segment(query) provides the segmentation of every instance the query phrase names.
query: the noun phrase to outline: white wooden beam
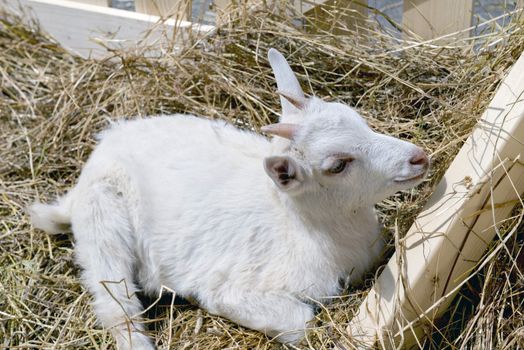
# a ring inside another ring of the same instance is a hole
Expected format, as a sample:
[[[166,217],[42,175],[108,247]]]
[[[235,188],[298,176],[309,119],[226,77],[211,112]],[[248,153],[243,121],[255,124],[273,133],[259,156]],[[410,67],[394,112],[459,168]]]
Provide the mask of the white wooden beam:
[[[495,235],[501,222],[509,216],[514,205],[519,202],[524,189],[524,167],[521,159],[524,155],[524,54],[519,59],[500,85],[497,92],[472,133],[454,160],[426,206],[397,248],[396,252],[380,275],[347,330],[357,340],[362,341],[362,348],[370,347],[377,340],[386,348],[403,341],[405,345],[414,342],[421,331],[421,325],[430,323],[444,311],[463,282],[475,268]]]
[[[25,15],[36,19],[43,30],[49,34],[65,48],[84,57],[92,57],[99,58],[107,56],[108,52],[104,46],[114,49],[121,48],[131,48],[150,45],[154,48],[148,54],[159,54],[174,40],[182,40],[193,32],[205,32],[213,30],[213,26],[195,25],[189,22],[170,20],[161,22],[159,17],[127,11],[63,0],[20,0]],[[15,12],[20,13],[19,5],[13,3],[10,9]]]
[[[78,2],[86,4],[94,5],[99,6],[104,6],[106,7],[112,5],[110,4],[111,0],[70,0],[73,1]]]
[[[473,8],[473,0],[404,0],[403,19],[403,25],[405,36],[410,37],[414,36],[424,40],[428,40],[439,37],[443,35],[460,31],[470,27]],[[464,32],[458,35],[453,38],[470,36],[468,32]]]
[[[135,0],[135,8],[136,12],[138,12],[158,16],[160,16],[164,18],[169,17],[173,17],[178,19],[187,21],[191,19],[191,10],[192,0]]]

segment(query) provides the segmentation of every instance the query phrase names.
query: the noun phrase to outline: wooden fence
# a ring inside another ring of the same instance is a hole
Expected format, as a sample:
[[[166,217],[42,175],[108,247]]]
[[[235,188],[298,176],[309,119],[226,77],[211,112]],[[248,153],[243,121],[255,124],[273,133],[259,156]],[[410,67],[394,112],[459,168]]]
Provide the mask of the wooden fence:
[[[452,33],[460,31],[470,26],[473,13],[473,0],[403,0],[402,25],[403,31],[424,40],[428,40]],[[191,21],[191,0],[134,0],[136,12],[158,16],[171,16],[175,15],[184,20]],[[371,3],[367,0],[337,0],[336,5],[359,13],[364,17],[368,17],[368,8]],[[334,0],[288,0],[294,3],[294,7],[302,13],[311,12],[320,5],[334,3]],[[232,1],[226,0],[213,0],[213,9],[218,12],[225,10]],[[77,2],[109,7],[112,0],[72,0]],[[522,6],[524,0],[515,0],[517,6]]]
[[[24,7],[33,9],[31,14],[38,19],[43,27],[65,47],[73,50],[83,56],[102,56],[107,52],[100,44],[111,48],[132,46],[159,21],[159,17],[170,18],[164,22],[163,28],[154,28],[155,34],[148,39],[151,43],[161,39],[162,33],[167,33],[176,26],[182,29],[179,34],[187,33],[192,30],[201,31],[210,31],[214,29],[212,25],[191,24],[192,0],[135,0],[135,12],[114,9],[110,7],[111,0],[19,0]],[[462,31],[459,36],[468,36],[473,13],[473,0],[404,0],[401,27],[405,36],[421,40],[430,40],[448,34]],[[350,26],[360,19],[369,17],[369,0],[316,0],[289,0],[296,10],[304,14],[320,18],[325,11],[320,10],[322,6],[340,6],[354,15],[342,18]],[[227,12],[227,8],[232,2],[228,0],[214,0],[212,10],[219,14]],[[515,0],[520,7],[524,0]],[[262,0],[249,0],[254,3]]]

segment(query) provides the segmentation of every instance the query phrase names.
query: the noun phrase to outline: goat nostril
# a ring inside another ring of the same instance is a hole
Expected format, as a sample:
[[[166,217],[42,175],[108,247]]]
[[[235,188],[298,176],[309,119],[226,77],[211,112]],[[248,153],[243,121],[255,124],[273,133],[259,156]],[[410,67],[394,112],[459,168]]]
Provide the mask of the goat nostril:
[[[413,165],[427,165],[428,163],[428,158],[425,153],[421,150],[420,149],[410,160],[410,164]]]

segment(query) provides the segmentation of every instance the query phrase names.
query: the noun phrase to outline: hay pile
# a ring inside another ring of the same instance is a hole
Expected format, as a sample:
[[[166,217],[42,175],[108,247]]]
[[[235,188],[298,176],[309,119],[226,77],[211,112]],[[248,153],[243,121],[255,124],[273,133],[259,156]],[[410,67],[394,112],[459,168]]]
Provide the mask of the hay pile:
[[[503,75],[524,50],[521,22],[517,20],[495,33],[461,43],[461,48],[414,45],[405,48],[375,27],[359,28],[359,36],[336,37],[320,28],[307,33],[292,26],[292,21],[275,10],[246,18],[239,17],[199,44],[188,44],[181,54],[149,58],[136,53],[114,52],[112,58],[104,61],[85,60],[70,55],[33,27],[23,26],[18,19],[0,10],[0,172],[1,190],[0,213],[0,347],[11,348],[103,349],[115,347],[109,333],[99,328],[89,304],[90,297],[79,283],[78,269],[73,262],[73,243],[68,236],[50,237],[30,227],[23,208],[34,199],[49,200],[62,193],[73,184],[84,162],[95,145],[95,134],[114,120],[155,114],[192,113],[212,118],[227,119],[240,127],[254,129],[276,120],[279,109],[274,82],[266,58],[267,49],[274,46],[287,55],[306,92],[355,105],[377,130],[409,140],[426,148],[433,158],[433,169],[429,180],[416,189],[395,195],[379,206],[388,236],[405,232],[488,103]],[[524,346],[523,290],[524,278],[514,261],[522,261],[523,234],[516,230],[507,249],[501,249],[475,280],[464,288],[455,307],[428,333],[427,348],[441,349],[447,345],[470,348],[513,348],[518,344]],[[192,307],[161,308],[151,334],[164,349],[273,349],[281,346],[270,342],[261,334],[241,327]],[[358,289],[352,288],[317,315],[316,326],[298,348],[329,349],[345,337],[345,326],[371,282],[371,273],[369,281]]]

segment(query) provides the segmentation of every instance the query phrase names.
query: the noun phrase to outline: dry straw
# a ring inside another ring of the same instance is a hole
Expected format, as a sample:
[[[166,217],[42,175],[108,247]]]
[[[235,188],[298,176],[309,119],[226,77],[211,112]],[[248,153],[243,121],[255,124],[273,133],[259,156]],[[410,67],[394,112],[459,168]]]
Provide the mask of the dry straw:
[[[306,21],[307,31],[296,27],[297,23],[280,9],[255,10],[257,15],[242,16],[244,9],[231,12],[232,21],[198,43],[194,37],[178,54],[166,52],[156,57],[146,57],[145,51],[113,52],[110,59],[100,61],[79,59],[66,52],[32,25],[25,25],[17,18],[0,10],[0,217],[0,348],[107,349],[115,346],[108,332],[99,328],[89,303],[90,297],[80,283],[73,257],[74,242],[66,235],[51,237],[31,228],[24,207],[35,199],[50,200],[71,186],[96,142],[95,135],[113,120],[159,114],[190,113],[229,120],[240,127],[256,130],[277,119],[279,109],[274,82],[266,58],[267,49],[274,46],[286,54],[306,91],[331,100],[343,101],[359,109],[373,128],[423,146],[432,155],[433,167],[429,180],[416,189],[395,195],[378,206],[389,238],[405,232],[488,103],[504,74],[524,50],[521,22],[517,18],[503,28],[488,25],[479,37],[449,43],[448,47],[401,42],[383,31],[376,24],[359,21],[356,34],[332,35],[329,26]],[[523,286],[523,234],[508,224],[505,231],[512,235],[505,246],[492,255],[488,264],[465,286],[447,314],[427,331],[426,348],[431,349],[450,347],[478,349],[524,347]],[[280,347],[259,333],[243,328],[191,306],[173,306],[169,296],[155,307],[157,321],[151,324],[151,335],[163,349],[263,349]],[[348,339],[344,329],[372,281],[373,273],[363,285],[345,290],[344,295],[321,307],[306,340],[297,347],[303,349],[330,349]],[[336,23],[334,10],[326,7],[327,24]],[[392,254],[391,247],[383,259]]]

